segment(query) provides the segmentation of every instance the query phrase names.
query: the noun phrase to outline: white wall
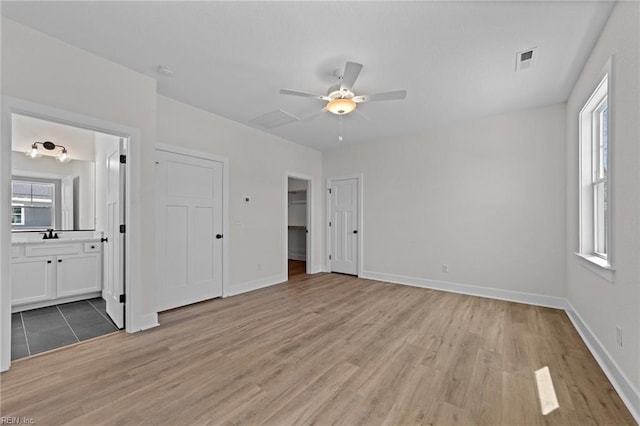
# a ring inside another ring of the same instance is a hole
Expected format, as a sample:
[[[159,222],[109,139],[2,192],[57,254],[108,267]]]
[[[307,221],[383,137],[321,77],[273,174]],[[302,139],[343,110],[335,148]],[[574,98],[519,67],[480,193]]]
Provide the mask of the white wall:
[[[12,117],[12,144],[13,150],[18,151],[25,152],[31,149],[31,145],[35,142],[51,141],[66,148],[71,159],[90,161],[94,161],[94,132],[89,130],[79,128],[15,114]],[[39,151],[45,155],[49,152],[58,156],[61,152],[60,147],[53,151],[48,151],[41,146],[38,146]]]
[[[322,161],[320,152],[278,138],[171,99],[158,95],[157,113],[158,142],[222,156],[229,158],[229,222],[229,254],[230,264],[228,293],[235,293],[271,282],[286,280],[285,225],[284,221],[285,215],[287,189],[285,177],[288,171],[314,177],[314,201],[317,211],[321,211],[323,204]],[[315,215],[314,255],[313,264],[317,269],[323,264],[323,216]],[[245,194],[251,197],[251,204],[242,204],[242,198]]]
[[[570,96],[567,106],[567,167],[567,296],[577,313],[622,372],[635,388],[635,410],[640,414],[640,394],[640,289],[640,148],[640,68],[639,64],[640,44],[640,4],[636,2],[618,2],[615,7]],[[583,266],[582,261],[572,254],[578,250],[578,114],[599,81],[598,77],[610,56],[613,56],[610,99],[610,150],[613,172],[611,179],[613,224],[613,250],[615,273],[614,283],[607,281]],[[623,347],[616,346],[616,325],[623,328]]]
[[[552,296],[564,296],[565,262],[565,168],[565,105],[547,107],[482,119],[471,123],[439,129],[420,136],[378,144],[349,146],[331,151],[323,157],[325,177],[363,173],[363,271],[365,275],[372,272],[420,279],[435,280]],[[441,272],[441,264],[448,264],[449,273]]]
[[[288,178],[288,189],[291,190],[297,190],[306,189],[307,187],[307,181],[299,179],[293,178]]]
[[[139,172],[141,181],[138,189],[129,195],[136,200],[140,200],[145,218],[140,225],[141,240],[139,269],[141,276],[135,278],[136,293],[128,295],[139,303],[139,312],[135,313],[136,317],[155,318],[154,266],[155,262],[154,219],[154,158],[156,123],[156,81],[150,78],[9,20],[2,17],[1,30],[2,77],[1,84],[2,94],[66,111],[141,131],[140,155],[142,162]],[[8,267],[8,263],[2,255],[2,270]],[[3,140],[3,144],[11,142]]]

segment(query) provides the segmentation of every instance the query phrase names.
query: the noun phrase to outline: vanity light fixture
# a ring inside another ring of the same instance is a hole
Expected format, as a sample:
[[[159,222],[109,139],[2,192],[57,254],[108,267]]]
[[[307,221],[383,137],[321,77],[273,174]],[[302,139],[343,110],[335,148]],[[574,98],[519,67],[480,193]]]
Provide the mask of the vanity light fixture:
[[[52,151],[57,148],[61,148],[61,152],[55,157],[59,162],[64,163],[69,162],[71,159],[68,154],[67,150],[64,146],[56,144],[50,141],[41,142],[36,141],[32,145],[30,150],[25,153],[28,157],[33,159],[38,158],[42,156],[42,152],[38,149],[38,145],[42,145],[42,147],[48,151]]]

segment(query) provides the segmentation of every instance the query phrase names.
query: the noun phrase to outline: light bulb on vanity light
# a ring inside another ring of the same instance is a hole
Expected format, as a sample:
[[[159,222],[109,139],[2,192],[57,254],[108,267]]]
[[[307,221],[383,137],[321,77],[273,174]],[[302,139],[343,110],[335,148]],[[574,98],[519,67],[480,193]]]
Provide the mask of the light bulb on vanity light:
[[[33,143],[30,150],[26,151],[25,154],[27,156],[34,159],[37,158],[39,158],[41,155],[42,154],[38,151],[36,143]]]
[[[66,148],[62,148],[62,151],[60,155],[56,158],[58,162],[64,163],[69,162],[71,159],[68,154]]]

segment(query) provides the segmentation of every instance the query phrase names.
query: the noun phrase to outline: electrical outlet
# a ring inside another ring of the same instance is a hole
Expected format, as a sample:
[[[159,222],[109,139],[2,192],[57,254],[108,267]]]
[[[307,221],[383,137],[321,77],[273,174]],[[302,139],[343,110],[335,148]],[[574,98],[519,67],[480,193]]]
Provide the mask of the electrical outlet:
[[[448,273],[448,264],[443,264],[442,263],[441,268],[442,273]]]
[[[622,333],[622,328],[618,326],[616,328],[616,341],[618,346],[621,347],[623,346]]]

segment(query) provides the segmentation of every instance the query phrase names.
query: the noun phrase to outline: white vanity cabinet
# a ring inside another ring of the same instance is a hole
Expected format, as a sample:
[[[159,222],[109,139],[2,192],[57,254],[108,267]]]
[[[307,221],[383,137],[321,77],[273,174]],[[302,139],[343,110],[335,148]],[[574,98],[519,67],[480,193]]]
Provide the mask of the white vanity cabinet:
[[[55,268],[53,257],[42,257],[32,258],[22,257],[24,258],[13,259],[11,272],[12,280],[12,305],[19,305],[38,302],[51,299],[53,295]]]
[[[48,242],[15,244],[12,247],[12,311],[15,312],[87,298],[100,296],[102,288],[102,243],[98,241],[68,242]]]
[[[92,292],[101,291],[102,287],[101,283],[100,264],[100,258],[95,254],[83,254],[79,255],[67,255],[58,257],[56,267],[57,297],[61,297],[74,296]]]

